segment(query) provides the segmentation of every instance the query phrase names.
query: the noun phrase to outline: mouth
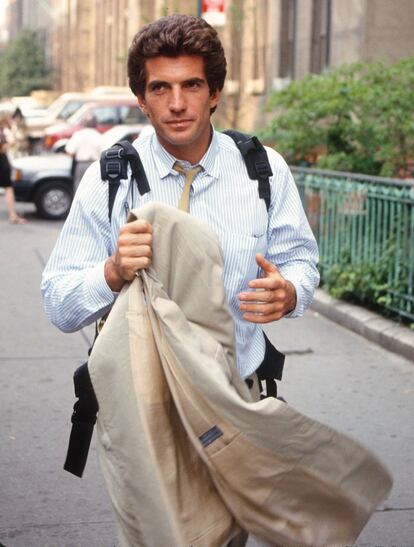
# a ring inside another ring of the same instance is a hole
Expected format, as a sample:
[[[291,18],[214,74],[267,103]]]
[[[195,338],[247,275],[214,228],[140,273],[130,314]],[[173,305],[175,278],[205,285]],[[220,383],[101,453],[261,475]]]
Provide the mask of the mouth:
[[[177,129],[184,128],[188,127],[192,122],[194,120],[188,119],[174,119],[176,120],[171,120],[166,122],[167,125],[169,126]]]

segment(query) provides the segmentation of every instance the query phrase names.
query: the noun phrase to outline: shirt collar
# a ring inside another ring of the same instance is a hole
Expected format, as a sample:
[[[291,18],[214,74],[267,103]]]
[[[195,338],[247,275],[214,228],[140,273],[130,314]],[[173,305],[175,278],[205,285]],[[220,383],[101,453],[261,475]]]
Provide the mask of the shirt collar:
[[[155,133],[151,140],[151,145],[154,161],[160,177],[162,179],[169,175],[173,172],[173,166],[177,159],[166,150],[160,143]],[[218,160],[219,150],[219,145],[216,131],[212,126],[213,133],[211,142],[206,152],[199,163],[207,174],[215,178],[219,178],[219,164]]]

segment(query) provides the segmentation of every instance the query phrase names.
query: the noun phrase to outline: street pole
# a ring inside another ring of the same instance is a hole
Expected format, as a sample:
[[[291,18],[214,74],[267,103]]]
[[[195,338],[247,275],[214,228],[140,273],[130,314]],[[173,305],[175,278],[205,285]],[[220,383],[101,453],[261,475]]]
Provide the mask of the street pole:
[[[202,0],[197,0],[197,13],[198,17],[201,17],[202,13]]]

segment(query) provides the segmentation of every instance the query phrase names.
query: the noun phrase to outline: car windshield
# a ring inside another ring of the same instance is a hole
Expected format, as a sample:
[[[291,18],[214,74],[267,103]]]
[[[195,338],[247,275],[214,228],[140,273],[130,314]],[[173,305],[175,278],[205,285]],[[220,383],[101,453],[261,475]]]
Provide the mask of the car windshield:
[[[47,111],[49,116],[56,118],[66,119],[70,116],[86,102],[79,97],[68,97],[67,94],[64,94],[59,97],[48,107]]]
[[[72,100],[74,101],[69,101],[63,108],[58,115],[58,117],[63,119],[66,120],[72,116],[73,114],[77,112],[84,103],[82,101]]]
[[[87,113],[90,109],[90,105],[83,105],[82,107],[78,109],[75,113],[71,115],[69,119],[67,119],[67,123],[72,126],[78,125],[82,120],[85,114],[86,111]]]

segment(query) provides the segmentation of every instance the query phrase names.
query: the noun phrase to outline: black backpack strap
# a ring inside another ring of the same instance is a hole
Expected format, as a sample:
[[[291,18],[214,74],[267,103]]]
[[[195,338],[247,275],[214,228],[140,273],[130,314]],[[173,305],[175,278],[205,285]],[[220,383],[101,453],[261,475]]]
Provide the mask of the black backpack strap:
[[[85,363],[75,371],[73,379],[75,390],[75,396],[79,399],[74,403],[72,418],[72,426],[66,458],[64,465],[65,470],[81,478],[85,467],[97,414],[99,407],[90,377],[88,367],[88,363]]]
[[[281,380],[282,376],[285,359],[285,355],[277,350],[269,340],[265,333],[263,333],[265,340],[265,354],[262,362],[256,372],[260,382],[265,381],[266,387],[266,397],[277,397],[277,387],[276,380]]]
[[[258,187],[259,197],[265,201],[267,210],[269,210],[271,198],[270,182],[269,180],[273,173],[268,158],[267,153],[264,147],[257,137],[249,135],[233,130],[227,130],[223,132],[232,138],[239,149],[244,159],[250,179],[258,181]]]
[[[148,180],[139,155],[133,145],[128,141],[120,141],[109,149],[102,152],[100,160],[101,180],[108,180],[108,213],[109,221],[111,221],[112,212],[115,199],[121,180],[127,179],[128,173],[128,162],[131,166],[132,174],[132,179],[135,179],[139,192],[142,195],[150,191]]]

